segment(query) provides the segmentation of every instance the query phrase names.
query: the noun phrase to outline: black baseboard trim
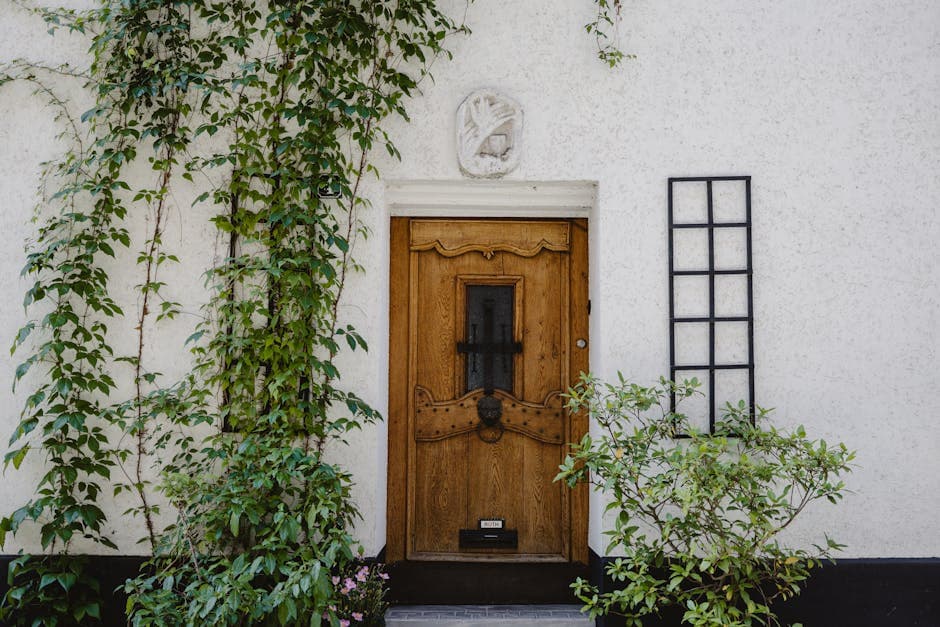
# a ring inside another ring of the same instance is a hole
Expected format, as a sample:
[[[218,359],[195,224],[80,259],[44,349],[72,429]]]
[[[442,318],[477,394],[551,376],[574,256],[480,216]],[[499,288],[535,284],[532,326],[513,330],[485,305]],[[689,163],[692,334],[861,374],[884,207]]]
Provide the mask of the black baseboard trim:
[[[388,601],[394,605],[534,604],[539,603],[577,603],[568,585],[576,578],[589,576],[589,566],[578,563],[522,563],[402,561],[386,565],[386,571],[390,574]]]
[[[92,556],[82,556],[87,562],[86,568],[88,573],[99,581],[102,596],[101,600],[102,624],[108,627],[127,625],[125,614],[127,598],[123,588],[126,580],[135,577],[140,571],[142,566],[149,556]],[[9,563],[19,556],[13,555],[0,555],[0,600],[8,590],[7,576]]]
[[[885,558],[881,559],[843,559],[834,564],[825,564],[805,585],[801,595],[775,607],[783,623],[802,622],[805,627],[940,627],[940,558]],[[604,567],[611,560],[591,552],[589,564],[538,563],[534,564],[434,562],[399,562],[385,567],[391,576],[389,598],[393,604],[536,603],[576,603],[567,585],[576,577],[588,577],[607,591],[614,589],[614,583],[604,576]],[[103,596],[103,625],[125,625],[124,613],[126,598],[123,592],[124,581],[136,575],[147,558],[143,556],[86,556],[89,571],[101,581]],[[7,592],[7,565],[17,556],[0,554],[0,597]],[[674,627],[682,617],[664,613],[659,620],[643,620],[647,627]],[[623,623],[615,618],[598,620],[599,627],[616,627]],[[384,549],[365,562],[383,562]]]
[[[940,558],[857,558],[839,560],[834,564],[825,563],[804,585],[801,594],[795,598],[773,606],[783,625],[799,622],[806,627],[940,627]],[[600,583],[602,592],[616,589],[616,584],[604,575],[604,567],[612,558],[598,558],[591,566],[592,581]],[[643,620],[644,627],[673,627],[680,624],[682,612],[663,613],[659,620]],[[624,624],[622,620],[611,617],[597,620],[598,627],[618,627]]]

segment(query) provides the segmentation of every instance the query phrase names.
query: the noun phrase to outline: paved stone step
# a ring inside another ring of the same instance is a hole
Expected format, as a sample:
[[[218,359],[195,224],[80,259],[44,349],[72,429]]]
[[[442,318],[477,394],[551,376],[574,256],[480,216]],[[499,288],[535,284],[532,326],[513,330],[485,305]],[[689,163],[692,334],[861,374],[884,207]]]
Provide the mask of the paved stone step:
[[[594,621],[580,612],[580,607],[576,605],[466,605],[458,606],[424,605],[422,606],[399,606],[390,608],[385,615],[387,627],[488,627],[495,626],[518,627],[593,627]]]

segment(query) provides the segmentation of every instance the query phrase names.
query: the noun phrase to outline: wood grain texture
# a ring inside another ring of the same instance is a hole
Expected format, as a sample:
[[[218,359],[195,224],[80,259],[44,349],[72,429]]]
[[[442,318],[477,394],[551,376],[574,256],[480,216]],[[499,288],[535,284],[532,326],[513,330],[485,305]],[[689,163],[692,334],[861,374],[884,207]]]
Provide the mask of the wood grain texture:
[[[442,442],[416,444],[417,457],[414,471],[419,478],[415,494],[414,551],[418,553],[431,551],[458,552],[458,533],[454,531],[468,526],[468,471],[470,467],[468,450],[472,435],[465,434]]]
[[[569,255],[546,253],[532,260],[506,255],[506,271],[513,272],[524,267],[527,284],[523,342],[526,367],[523,389],[526,398],[537,398],[550,390],[566,390],[568,386],[566,367],[567,348],[562,340],[568,333],[568,312],[566,274]],[[567,556],[567,535],[570,524],[567,518],[565,487],[552,482],[562,458],[562,451],[568,436],[562,442],[549,445],[542,442],[530,441],[526,449],[520,474],[526,478],[527,489],[521,497],[525,514],[524,531],[519,534],[526,539],[527,548],[530,553],[551,553]],[[551,417],[558,422],[549,429],[567,431],[567,417],[565,411]]]
[[[587,560],[587,493],[552,482],[569,441],[580,438],[587,429],[587,418],[567,415],[560,395],[587,364],[587,349],[575,348],[576,338],[587,337],[587,291],[586,220],[552,221],[393,220],[390,373],[390,388],[389,463],[389,559],[430,560],[579,561]],[[466,356],[457,353],[457,342],[466,341],[466,292],[468,285],[513,285],[515,296],[512,340],[522,342],[522,352],[513,356],[513,391],[494,391],[503,401],[503,436],[491,443],[478,438],[476,402],[483,390],[466,390]],[[507,527],[519,531],[519,546],[515,549],[460,549],[458,529],[476,527],[480,518],[505,518]],[[392,375],[393,364],[409,364]]]
[[[532,553],[551,553],[565,555],[566,533],[569,526],[564,508],[564,484],[552,482],[562,460],[561,446],[532,443],[527,449],[520,475],[527,477],[540,477],[541,481],[533,481],[522,495],[522,508],[525,513],[525,536],[528,541],[528,551]]]
[[[411,239],[411,250],[416,251],[434,250],[440,255],[448,258],[479,251],[488,260],[497,252],[506,251],[518,256],[529,258],[533,257],[543,250],[564,251],[569,249],[570,226],[567,221],[543,222],[499,221],[427,220],[416,220],[412,222]]]
[[[453,400],[436,401],[429,391],[420,386],[415,386],[415,440],[420,441],[433,441],[476,430],[478,423],[477,402],[485,394],[479,388]],[[557,445],[568,441],[565,429],[565,413],[561,389],[552,391],[539,403],[525,402],[497,388],[492,394],[503,401],[503,416],[501,421],[505,429],[525,435],[532,439]]]
[[[456,278],[452,267],[460,262],[445,265],[432,253],[413,253],[418,260],[417,289],[416,300],[412,305],[417,311],[417,328],[413,332],[418,362],[413,385],[420,384],[431,392],[435,398],[448,398],[450,391],[454,389],[456,377],[454,356],[459,338],[458,324],[462,327],[462,320],[458,322],[455,304],[455,290]]]
[[[409,224],[406,218],[391,218],[390,292],[389,385],[388,430],[387,521],[386,558],[391,562],[405,559],[407,497],[406,482],[408,458],[408,407],[409,401],[408,378],[409,286]]]
[[[568,386],[565,381],[565,347],[560,343],[567,324],[567,312],[565,298],[567,290],[564,271],[568,255],[546,252],[532,260],[505,253],[500,254],[504,271],[511,274],[525,273],[526,281],[523,303],[524,314],[522,340],[525,371],[520,397],[528,399],[541,399],[554,390],[566,390]]]
[[[520,473],[527,438],[520,434],[506,431],[496,443],[488,443],[473,435],[469,435],[470,472],[469,491],[469,528],[475,528],[480,518],[504,518],[507,529],[519,529],[519,549],[502,550],[478,549],[467,553],[527,553],[528,549],[522,525],[524,515],[521,497],[528,483]]]
[[[589,352],[590,343],[589,330],[589,277],[588,220],[575,218],[572,222],[572,248],[569,284],[571,304],[569,379],[572,385],[582,374],[590,370]],[[571,548],[569,557],[573,562],[588,563],[588,530],[589,496],[588,485],[582,483],[570,491]],[[589,419],[585,411],[569,417],[569,441],[577,442],[589,431]],[[578,339],[584,339],[586,348],[579,348],[575,345]]]

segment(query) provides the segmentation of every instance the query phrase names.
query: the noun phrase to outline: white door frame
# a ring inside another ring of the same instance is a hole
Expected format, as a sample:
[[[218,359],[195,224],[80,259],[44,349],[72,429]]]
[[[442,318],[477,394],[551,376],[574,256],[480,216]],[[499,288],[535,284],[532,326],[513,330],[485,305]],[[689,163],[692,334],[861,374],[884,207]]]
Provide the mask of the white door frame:
[[[385,203],[391,216],[424,217],[497,218],[590,218],[597,201],[597,183],[592,181],[442,180],[404,180],[387,182]]]

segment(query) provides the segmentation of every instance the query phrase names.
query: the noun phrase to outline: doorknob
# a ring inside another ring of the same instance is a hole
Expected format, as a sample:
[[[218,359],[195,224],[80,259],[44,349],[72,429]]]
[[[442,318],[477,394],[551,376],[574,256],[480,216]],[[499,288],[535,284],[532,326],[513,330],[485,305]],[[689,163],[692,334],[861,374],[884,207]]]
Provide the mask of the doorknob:
[[[582,349],[586,347],[587,343],[585,339],[581,338],[578,338],[575,343],[577,347]]]

